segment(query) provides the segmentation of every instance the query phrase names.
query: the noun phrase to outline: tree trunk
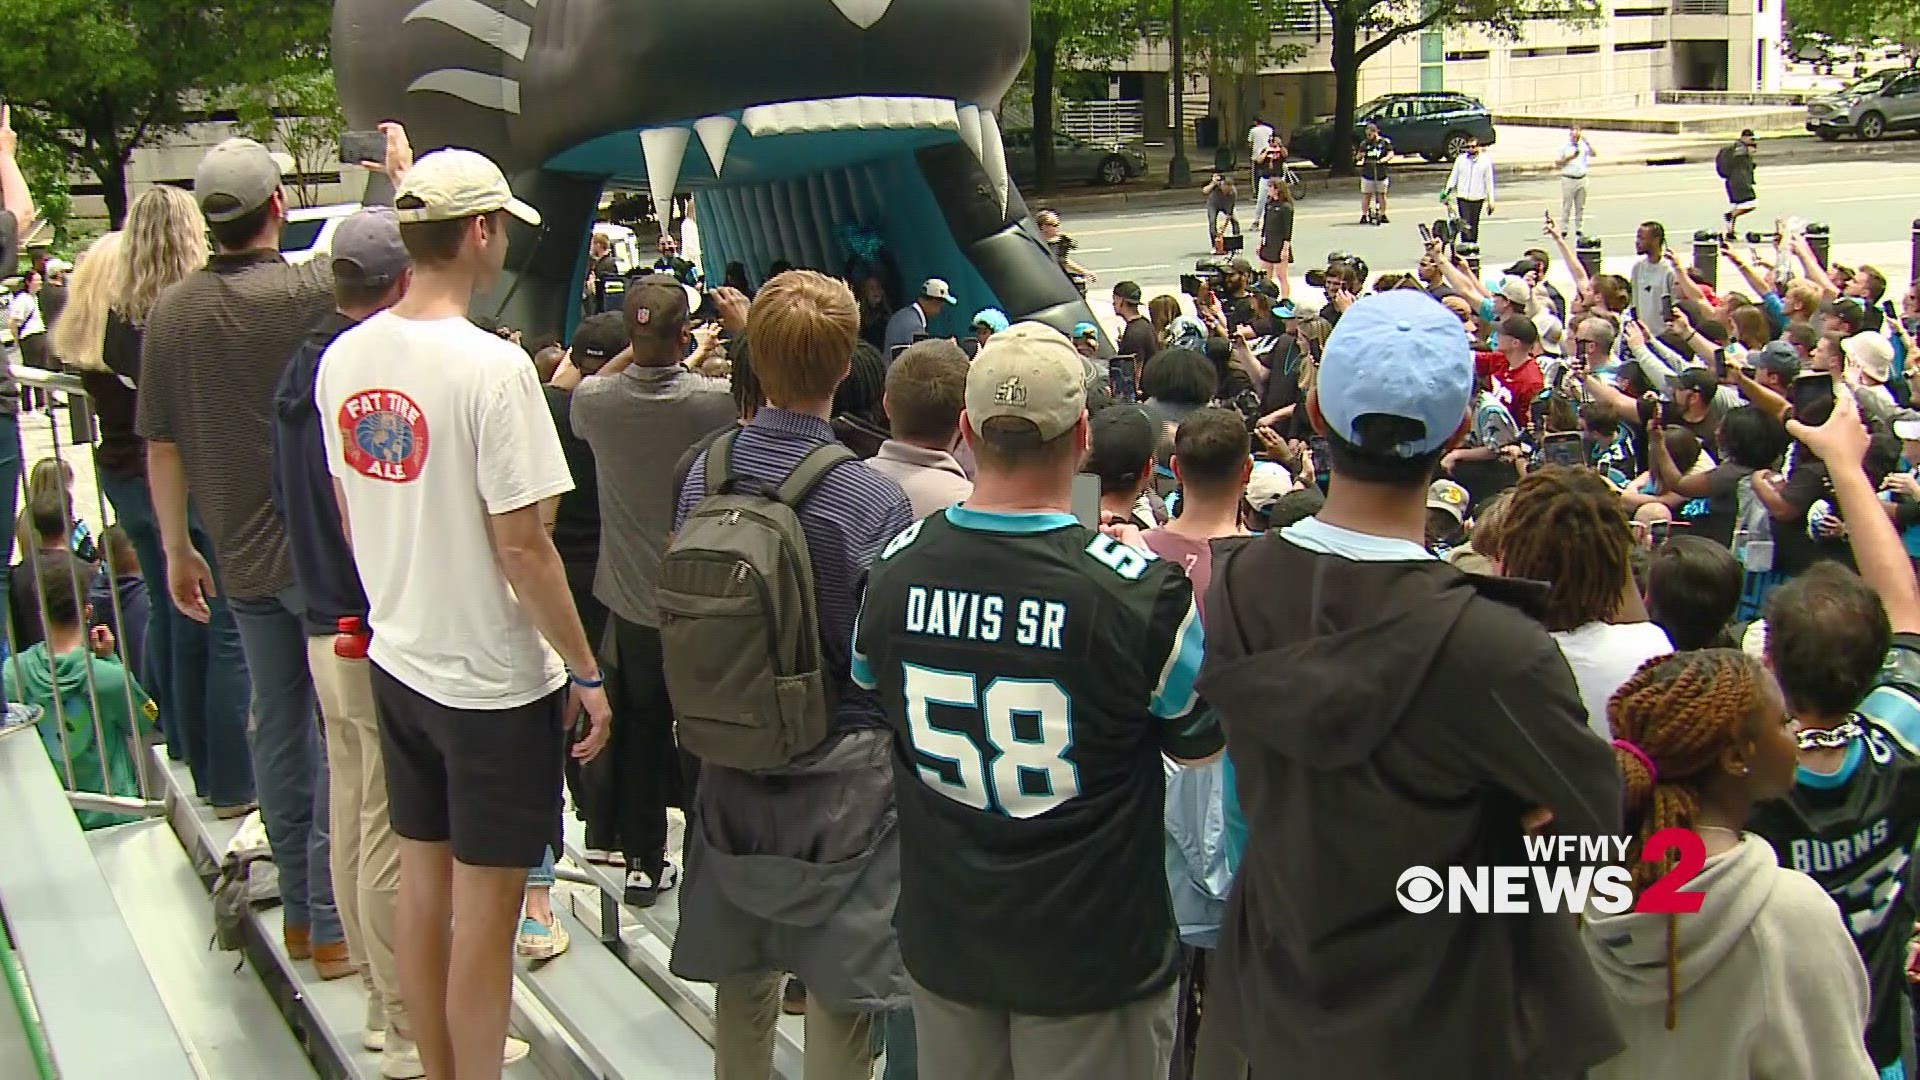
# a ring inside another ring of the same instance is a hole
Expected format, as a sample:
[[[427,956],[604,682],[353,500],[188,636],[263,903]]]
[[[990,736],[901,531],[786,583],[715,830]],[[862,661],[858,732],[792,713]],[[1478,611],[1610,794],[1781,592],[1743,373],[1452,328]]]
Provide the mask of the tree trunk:
[[[127,190],[127,177],[129,153],[108,156],[96,166],[103,188],[102,196],[106,204],[111,230],[121,230],[125,225],[129,201]]]
[[[1334,116],[1326,150],[1329,159],[1321,163],[1336,175],[1352,175],[1354,171],[1352,156],[1354,119],[1357,109],[1357,85],[1360,65],[1356,58],[1358,31],[1357,19],[1345,3],[1335,6],[1331,31],[1331,48],[1336,90]]]
[[[1055,65],[1057,61],[1057,42],[1049,35],[1035,35],[1031,45],[1033,68],[1033,113],[1032,144],[1034,155],[1036,190],[1042,194],[1053,194],[1057,188],[1054,152]]]

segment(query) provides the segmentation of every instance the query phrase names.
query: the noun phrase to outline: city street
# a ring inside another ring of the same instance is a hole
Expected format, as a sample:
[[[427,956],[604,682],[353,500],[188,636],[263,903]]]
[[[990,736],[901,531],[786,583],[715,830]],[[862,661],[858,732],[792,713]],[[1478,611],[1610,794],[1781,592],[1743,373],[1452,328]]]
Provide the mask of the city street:
[[[1920,161],[1875,159],[1870,161],[1824,160],[1761,167],[1758,176],[1759,210],[1742,220],[1742,230],[1771,232],[1778,217],[1795,216],[1831,226],[1835,259],[1879,266],[1895,283],[1909,280],[1911,223],[1920,213]],[[1664,222],[1673,243],[1689,257],[1693,230],[1719,227],[1726,203],[1722,185],[1710,162],[1675,166],[1596,169],[1590,182],[1587,233],[1601,240],[1607,270],[1624,273],[1634,260],[1633,239],[1638,224],[1651,218]],[[1293,296],[1317,304],[1321,295],[1305,285],[1304,274],[1337,250],[1363,257],[1373,273],[1412,269],[1421,246],[1416,224],[1444,216],[1436,196],[1445,177],[1429,173],[1396,178],[1389,205],[1391,224],[1376,227],[1358,225],[1358,180],[1350,192],[1316,191],[1302,198],[1296,214]],[[1089,294],[1104,315],[1111,284],[1127,278],[1139,282],[1149,295],[1177,291],[1178,278],[1206,254],[1205,205],[1198,201],[1189,209],[1081,211],[1068,216],[1065,230],[1081,244],[1075,258],[1100,278]],[[1530,246],[1552,249],[1542,234],[1543,211],[1560,212],[1558,178],[1529,178],[1501,186],[1497,214],[1483,220],[1482,243],[1488,273],[1497,272]],[[1257,247],[1251,197],[1242,191],[1240,215],[1248,234],[1248,256]]]

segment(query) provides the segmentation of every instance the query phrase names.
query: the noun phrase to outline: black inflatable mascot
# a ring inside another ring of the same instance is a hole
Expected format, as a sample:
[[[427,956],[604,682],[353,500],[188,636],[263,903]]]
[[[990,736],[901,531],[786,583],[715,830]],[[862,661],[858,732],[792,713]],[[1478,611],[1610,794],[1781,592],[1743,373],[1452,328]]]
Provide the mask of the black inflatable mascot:
[[[1094,318],[1042,242],[1008,176],[995,110],[1025,60],[1029,29],[1027,0],[338,0],[332,50],[342,102],[355,129],[392,119],[405,123],[417,151],[460,145],[492,156],[546,220],[541,231],[516,234],[500,298],[505,320],[532,333],[567,330],[586,265],[586,241],[602,190],[611,182],[645,185],[663,212],[677,190],[694,192],[704,266],[741,262],[756,285],[775,262],[837,270],[878,242],[907,283],[938,276],[951,283],[959,305],[945,332],[961,332],[972,311],[991,306],[1066,329]]]

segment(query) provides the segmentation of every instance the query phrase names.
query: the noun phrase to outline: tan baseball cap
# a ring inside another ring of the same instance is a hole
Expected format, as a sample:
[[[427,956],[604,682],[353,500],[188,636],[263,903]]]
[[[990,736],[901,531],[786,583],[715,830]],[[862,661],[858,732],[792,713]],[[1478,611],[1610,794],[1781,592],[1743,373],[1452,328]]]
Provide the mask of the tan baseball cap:
[[[531,206],[515,198],[500,168],[484,155],[465,149],[444,149],[422,156],[407,173],[395,195],[395,208],[400,224],[454,220],[503,210],[531,227],[541,225],[541,214]]]
[[[1023,321],[993,335],[980,350],[969,370],[964,404],[974,430],[993,418],[1014,417],[1035,423],[1042,440],[1051,440],[1072,429],[1086,410],[1086,368],[1083,360],[1067,337],[1048,325]]]

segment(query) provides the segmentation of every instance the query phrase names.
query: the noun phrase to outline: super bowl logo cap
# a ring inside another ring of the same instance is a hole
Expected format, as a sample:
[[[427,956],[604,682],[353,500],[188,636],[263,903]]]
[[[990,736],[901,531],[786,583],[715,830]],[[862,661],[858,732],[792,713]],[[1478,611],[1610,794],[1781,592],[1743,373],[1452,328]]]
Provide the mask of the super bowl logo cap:
[[[1034,322],[1021,322],[990,337],[969,367],[965,398],[966,411],[976,432],[988,419],[1015,417],[1033,422],[1043,441],[1053,439],[1071,429],[1086,411],[1086,366],[1070,341],[1055,328]]]

